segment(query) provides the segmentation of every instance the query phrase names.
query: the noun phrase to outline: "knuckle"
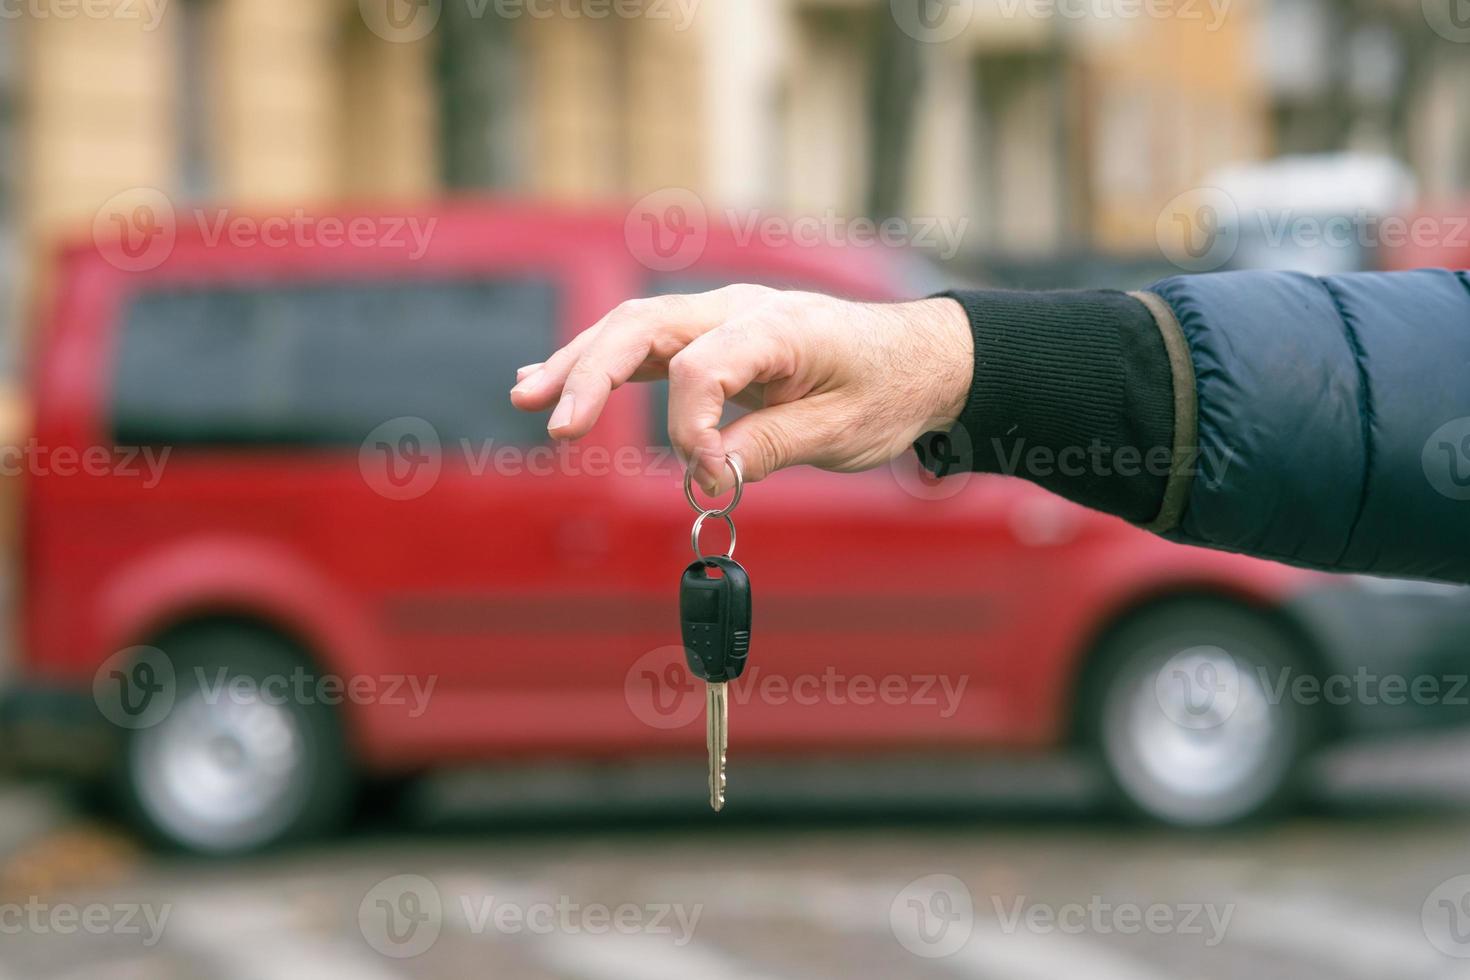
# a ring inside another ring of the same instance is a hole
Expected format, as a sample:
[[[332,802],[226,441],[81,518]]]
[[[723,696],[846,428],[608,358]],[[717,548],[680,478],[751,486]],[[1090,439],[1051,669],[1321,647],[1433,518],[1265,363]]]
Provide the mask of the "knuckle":
[[[753,450],[758,458],[759,472],[768,474],[782,466],[790,451],[790,440],[782,425],[778,423],[769,423],[752,430],[749,435],[749,449],[741,452]]]
[[[730,301],[737,305],[753,305],[764,301],[770,296],[779,291],[764,285],[750,283],[734,283],[715,290],[708,295]]]
[[[668,374],[670,382],[674,384],[696,384],[709,380],[710,372],[696,351],[687,348],[677,354],[669,361]]]
[[[606,385],[611,387],[611,379],[607,372],[595,363],[590,358],[584,357],[575,364],[568,373],[567,386],[579,389],[586,389]]]
[[[604,321],[608,327],[622,331],[636,330],[647,325],[651,317],[658,309],[655,299],[639,298],[624,301],[614,308],[606,317]]]

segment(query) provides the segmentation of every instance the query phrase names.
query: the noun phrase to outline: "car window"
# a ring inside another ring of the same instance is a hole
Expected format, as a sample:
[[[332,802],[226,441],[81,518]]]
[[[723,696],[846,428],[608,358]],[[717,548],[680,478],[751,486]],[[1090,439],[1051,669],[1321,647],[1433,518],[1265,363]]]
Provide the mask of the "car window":
[[[374,428],[391,419],[409,415],[429,420],[444,441],[493,439],[500,444],[533,444],[545,440],[544,420],[515,410],[495,392],[494,378],[507,377],[516,367],[545,359],[553,349],[558,293],[549,281],[464,281],[399,283],[344,282],[289,286],[179,288],[144,292],[129,305],[122,324],[113,387],[112,415],[115,439],[125,445],[308,446],[357,447]]]

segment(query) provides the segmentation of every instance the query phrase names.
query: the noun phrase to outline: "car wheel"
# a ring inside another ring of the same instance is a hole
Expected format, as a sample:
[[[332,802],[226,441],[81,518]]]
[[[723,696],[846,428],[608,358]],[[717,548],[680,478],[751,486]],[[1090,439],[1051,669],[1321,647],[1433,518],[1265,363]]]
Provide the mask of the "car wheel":
[[[351,769],[336,708],[314,697],[316,673],[287,642],[269,633],[239,625],[219,625],[179,631],[158,645],[173,668],[173,696],[161,718],[128,733],[117,785],[125,810],[146,835],[165,846],[200,854],[237,855],[319,835],[339,826],[347,815],[353,793]]]
[[[1219,827],[1245,821],[1284,806],[1295,790],[1299,768],[1311,740],[1311,721],[1304,706],[1281,694],[1301,669],[1290,639],[1261,615],[1223,604],[1192,602],[1170,605],[1131,619],[1106,642],[1093,683],[1094,701],[1090,713],[1091,736],[1114,794],[1129,810],[1165,824],[1199,828]]]

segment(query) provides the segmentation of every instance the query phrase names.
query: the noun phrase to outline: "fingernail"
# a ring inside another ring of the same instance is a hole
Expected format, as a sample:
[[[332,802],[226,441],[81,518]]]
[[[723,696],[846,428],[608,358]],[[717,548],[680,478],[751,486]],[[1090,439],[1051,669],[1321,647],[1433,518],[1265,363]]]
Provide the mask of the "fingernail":
[[[538,362],[518,368],[516,373],[517,381],[522,381],[529,375],[539,372],[544,366],[544,362]]]
[[[562,398],[553,412],[548,424],[548,430],[553,430],[565,427],[571,423],[574,409],[575,395],[569,391]]]
[[[540,370],[537,370],[529,376],[520,380],[512,390],[515,393],[524,393],[536,387],[544,372]]]

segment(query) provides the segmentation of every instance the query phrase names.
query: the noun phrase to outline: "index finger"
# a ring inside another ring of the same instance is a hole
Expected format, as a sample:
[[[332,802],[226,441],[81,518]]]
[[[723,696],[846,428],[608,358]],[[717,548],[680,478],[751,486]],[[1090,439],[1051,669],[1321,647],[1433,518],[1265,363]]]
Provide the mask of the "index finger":
[[[723,322],[763,288],[748,286],[732,286],[700,294],[676,294],[624,302],[549,358],[540,371],[518,384],[512,391],[512,402],[525,411],[539,411],[557,403],[549,429],[556,438],[577,438],[587,433],[600,415],[611,391],[636,375],[649,361],[665,363],[694,339]]]

